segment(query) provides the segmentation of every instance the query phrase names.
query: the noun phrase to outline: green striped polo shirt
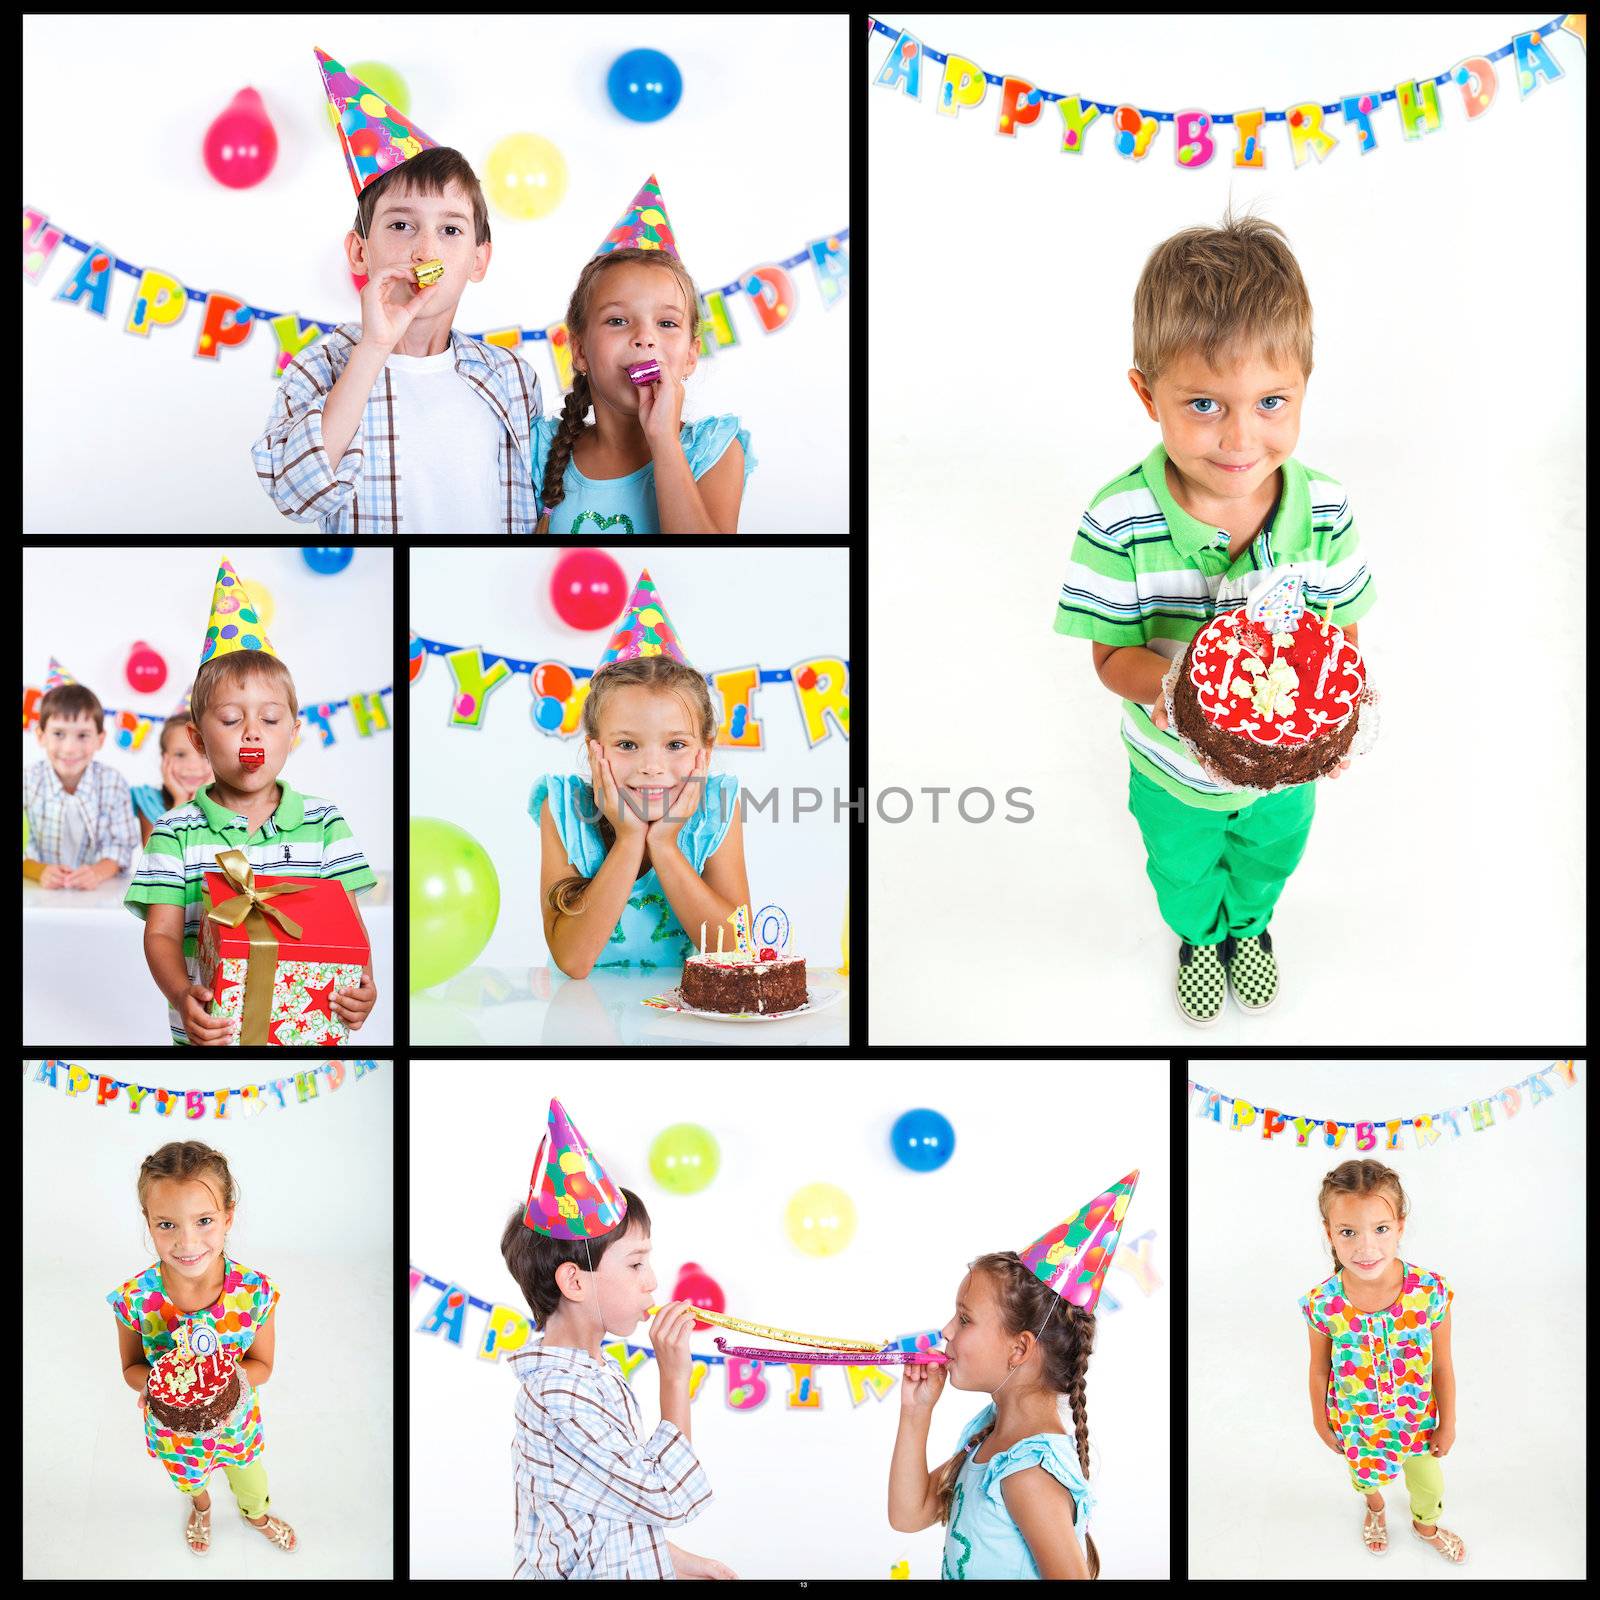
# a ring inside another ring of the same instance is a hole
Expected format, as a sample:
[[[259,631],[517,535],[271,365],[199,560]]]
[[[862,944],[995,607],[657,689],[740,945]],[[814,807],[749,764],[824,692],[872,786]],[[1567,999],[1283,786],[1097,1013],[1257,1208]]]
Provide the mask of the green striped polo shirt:
[[[198,936],[203,913],[204,873],[219,871],[217,853],[233,848],[244,852],[259,884],[275,877],[336,878],[354,895],[376,886],[376,878],[336,804],[301,794],[279,779],[281,797],[277,808],[255,833],[247,835],[247,819],[214,803],[206,784],[189,803],[164,814],[154,825],[123,902],[142,922],[151,903],[184,906],[183,953],[191,982],[198,982]],[[188,1043],[177,1010],[169,1006],[169,1025],[174,1043]]]
[[[1054,621],[1055,632],[1112,646],[1144,646],[1172,660],[1181,656],[1190,639],[1217,614],[1235,608],[1277,567],[1292,564],[1305,575],[1305,603],[1321,617],[1332,600],[1335,624],[1357,622],[1374,603],[1375,591],[1343,485],[1290,457],[1280,469],[1279,496],[1265,526],[1238,558],[1229,562],[1229,534],[1196,519],[1174,501],[1166,479],[1166,449],[1159,441],[1146,459],[1099,490],[1080,521]],[[1174,734],[1155,728],[1147,707],[1123,700],[1121,730],[1132,768],[1186,803],[1206,809],[1238,810],[1257,797],[1217,785],[1190,757]]]

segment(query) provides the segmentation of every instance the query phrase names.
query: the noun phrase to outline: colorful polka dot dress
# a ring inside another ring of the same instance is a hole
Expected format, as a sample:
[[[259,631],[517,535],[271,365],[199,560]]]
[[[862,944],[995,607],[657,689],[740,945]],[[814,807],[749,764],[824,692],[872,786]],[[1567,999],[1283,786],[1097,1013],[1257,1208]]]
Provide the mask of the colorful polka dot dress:
[[[1337,1272],[1298,1302],[1310,1325],[1330,1339],[1332,1347],[1326,1411],[1329,1428],[1342,1440],[1353,1487],[1366,1493],[1397,1477],[1408,1454],[1426,1454],[1439,1416],[1432,1389],[1433,1330],[1447,1315],[1453,1292],[1443,1277],[1402,1261],[1403,1279],[1395,1301],[1381,1312],[1362,1312],[1345,1299],[1341,1275]]]

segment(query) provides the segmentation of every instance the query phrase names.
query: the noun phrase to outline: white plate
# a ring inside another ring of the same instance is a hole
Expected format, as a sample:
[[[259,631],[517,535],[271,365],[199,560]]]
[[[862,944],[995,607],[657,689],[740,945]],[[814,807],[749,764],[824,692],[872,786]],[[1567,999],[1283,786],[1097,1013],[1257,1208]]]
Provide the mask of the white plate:
[[[802,1015],[823,1009],[837,1002],[845,991],[838,989],[814,989],[808,987],[806,1005],[789,1011],[769,1014],[712,1012],[689,1007],[683,1004],[680,988],[675,988],[661,995],[645,998],[641,1003],[660,1009],[678,1012],[710,1020],[729,1022],[769,1022]]]

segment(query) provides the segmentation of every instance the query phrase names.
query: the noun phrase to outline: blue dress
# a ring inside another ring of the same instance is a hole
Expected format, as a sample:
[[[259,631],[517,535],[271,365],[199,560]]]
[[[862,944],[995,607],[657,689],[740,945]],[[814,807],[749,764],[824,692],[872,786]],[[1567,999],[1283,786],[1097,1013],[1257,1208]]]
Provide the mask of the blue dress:
[[[142,816],[152,823],[157,822],[169,809],[164,800],[161,785],[137,785],[131,787],[130,792],[132,802],[137,816]]]
[[[659,533],[653,462],[620,479],[588,480],[569,459],[563,480],[565,497],[550,513],[549,534],[638,535]],[[724,415],[681,424],[680,440],[693,477],[698,480],[720,460],[735,438],[744,450],[744,482],[757,464],[751,454],[749,432],[740,427],[738,417]],[[549,450],[561,420],[559,416],[533,419],[530,440],[533,456],[532,477],[535,488],[542,490]]]
[[[1017,1471],[1038,1465],[1058,1480],[1072,1494],[1077,1510],[1074,1532],[1083,1545],[1094,1500],[1081,1471],[1072,1434],[1040,1434],[1027,1437],[981,1464],[973,1462],[979,1445],[970,1442],[954,1489],[940,1575],[946,1579],[1037,1579],[1041,1577],[1029,1546],[1005,1505],[1001,1485],[1004,1478]],[[995,1418],[993,1401],[964,1428],[960,1437],[968,1442]]]
[[[642,970],[664,966],[677,966],[699,949],[699,929],[691,942],[664,894],[654,865],[636,882],[619,921],[595,966],[636,966]],[[597,826],[598,811],[588,778],[575,774],[546,774],[534,784],[528,809],[538,827],[542,802],[549,797],[552,816],[571,865],[586,877],[594,877],[607,854]],[[679,828],[678,847],[698,874],[721,843],[732,819],[738,784],[732,774],[709,774],[699,809]],[[708,929],[711,946],[715,946],[715,929]]]

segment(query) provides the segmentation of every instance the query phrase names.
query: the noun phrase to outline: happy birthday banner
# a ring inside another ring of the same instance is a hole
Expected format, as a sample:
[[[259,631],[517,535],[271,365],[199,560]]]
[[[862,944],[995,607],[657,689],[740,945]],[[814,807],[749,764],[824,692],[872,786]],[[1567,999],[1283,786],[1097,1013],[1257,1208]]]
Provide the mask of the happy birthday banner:
[[[272,1108],[287,1109],[290,1104],[307,1104],[319,1099],[319,1085],[329,1095],[379,1069],[379,1061],[363,1059],[347,1063],[337,1059],[266,1083],[207,1090],[149,1087],[86,1070],[81,1064],[55,1059],[24,1062],[23,1071],[34,1084],[62,1090],[70,1100],[92,1095],[95,1106],[125,1105],[130,1114],[139,1115],[148,1100],[155,1116],[193,1121],[208,1118],[233,1121],[248,1120]]]
[[[785,1409],[821,1409],[822,1395],[812,1367],[824,1364],[828,1372],[843,1371],[853,1410],[870,1395],[880,1400],[893,1388],[899,1363],[885,1365],[824,1362],[827,1352],[818,1350],[818,1362],[767,1362],[734,1355],[705,1356],[691,1352],[690,1399],[698,1397],[713,1367],[727,1367],[722,1399],[729,1410],[748,1412],[759,1408],[773,1393],[764,1369],[788,1366],[791,1385]],[[412,1266],[409,1270],[409,1295],[413,1302],[420,1285],[438,1292],[414,1330],[418,1334],[439,1337],[457,1349],[464,1349],[464,1323],[468,1308],[488,1314],[475,1350],[478,1358],[493,1364],[506,1355],[538,1343],[542,1336],[528,1317],[511,1306],[472,1295],[453,1280],[442,1280]],[[1147,1298],[1162,1284],[1153,1266],[1153,1229],[1130,1241],[1124,1238],[1115,1252],[1112,1270],[1127,1273]],[[602,1351],[616,1359],[630,1385],[635,1372],[654,1356],[653,1348],[610,1339],[602,1343]],[[888,1352],[909,1352],[931,1350],[942,1335],[939,1329],[927,1329],[890,1340]],[[1116,1312],[1123,1305],[1108,1288],[1102,1290],[1097,1312]]]
[[[330,721],[335,714],[347,710],[351,713],[358,736],[362,738],[390,730],[392,724],[382,698],[393,694],[392,685],[376,691],[353,693],[343,699],[301,706],[300,715],[318,735],[322,747],[337,743]],[[130,710],[107,707],[104,711],[116,744],[120,748],[138,750],[142,745],[151,728],[164,724],[169,718]],[[37,706],[45,691],[35,686],[25,686],[23,690],[22,715],[24,732],[30,730],[38,720]],[[297,748],[304,735],[297,732],[290,749]]]
[[[102,243],[82,241],[51,222],[44,210],[23,206],[24,278],[36,287],[61,246],[81,252],[82,258],[52,298],[56,302],[81,305],[104,321],[115,273],[124,273],[136,283],[124,332],[147,339],[152,329],[175,326],[192,301],[202,309],[193,355],[216,362],[223,349],[244,345],[257,321],[269,325],[275,345],[270,375],[276,382],[292,358],[340,323],[259,308],[225,292],[189,289],[177,278],[161,270],[124,261]],[[848,291],[848,256],[843,247],[850,234],[847,228],[813,240],[791,257],[750,268],[736,280],[702,293],[698,354],[706,359],[741,343],[727,301],[744,294],[761,330],[768,335],[790,324],[798,302],[792,271],[810,262],[824,309],[832,309]],[[515,351],[524,342],[543,341],[549,349],[561,393],[572,388],[573,371],[567,327],[558,321],[530,329],[514,325],[466,336]]]
[[[1327,105],[1308,99],[1274,112],[1261,107],[1224,114],[1198,110],[1158,111],[1039,88],[1027,78],[984,72],[972,59],[931,49],[910,33],[868,16],[869,34],[880,33],[895,41],[874,79],[877,85],[920,102],[925,59],[935,64],[927,76],[938,79],[934,110],[950,119],[981,106],[991,85],[999,90],[994,132],[1015,140],[1018,130],[1039,123],[1046,104],[1054,107],[1062,127],[1059,154],[1081,155],[1090,129],[1103,114],[1110,119],[1111,148],[1126,160],[1145,160],[1163,124],[1169,125],[1174,163],[1183,168],[1201,170],[1231,144],[1233,169],[1266,168],[1263,128],[1271,123],[1285,126],[1296,170],[1314,154],[1319,165],[1340,141],[1324,125],[1335,115],[1353,132],[1363,156],[1378,147],[1371,114],[1381,105],[1391,102],[1398,111],[1400,132],[1408,143],[1443,130],[1438,87],[1452,83],[1460,90],[1460,108],[1469,123],[1485,115],[1496,99],[1499,81],[1493,63],[1514,55],[1518,97],[1525,101],[1542,79],[1553,83],[1567,76],[1550,51],[1551,36],[1565,32],[1586,55],[1586,14],[1565,14],[1485,55],[1468,56],[1446,71],[1381,90],[1356,90]],[[1252,23],[1270,28],[1270,17]]]
[[[1569,1060],[1540,1068],[1515,1084],[1458,1105],[1409,1117],[1347,1121],[1309,1116],[1239,1100],[1189,1079],[1189,1103],[1195,1106],[1195,1118],[1224,1124],[1223,1104],[1231,1107],[1225,1118],[1235,1132],[1259,1124],[1261,1138],[1269,1142],[1293,1128],[1295,1146],[1306,1149],[1315,1135],[1322,1148],[1340,1149],[1353,1131],[1356,1149],[1365,1153],[1380,1146],[1387,1151],[1400,1150],[1402,1129],[1412,1128],[1417,1150],[1431,1149],[1449,1135],[1452,1142],[1466,1131],[1482,1132],[1496,1126],[1495,1109],[1498,1105],[1507,1121],[1522,1112],[1524,1101],[1531,1108],[1558,1097],[1546,1078],[1554,1072],[1572,1089],[1577,1086],[1575,1061]]]
[[[452,678],[446,725],[453,728],[481,729],[488,699],[514,675],[527,674],[533,701],[528,715],[539,732],[562,738],[575,734],[594,670],[549,659],[529,661],[484,651],[481,646],[462,647],[425,638],[411,631],[408,664],[409,682],[413,687],[422,677],[429,655],[442,656]],[[764,729],[752,706],[753,697],[762,684],[792,684],[809,748],[831,738],[835,729],[849,739],[849,661],[841,656],[812,656],[786,669],[766,669],[751,664],[705,674],[707,683],[722,700],[723,718],[714,742],[724,748],[764,749]]]

